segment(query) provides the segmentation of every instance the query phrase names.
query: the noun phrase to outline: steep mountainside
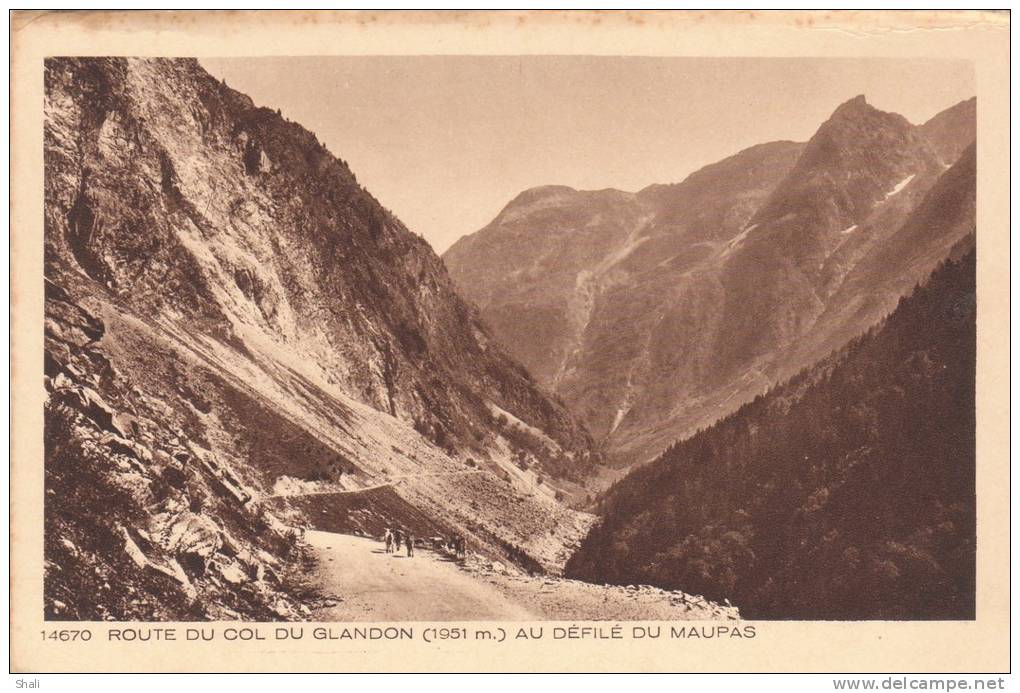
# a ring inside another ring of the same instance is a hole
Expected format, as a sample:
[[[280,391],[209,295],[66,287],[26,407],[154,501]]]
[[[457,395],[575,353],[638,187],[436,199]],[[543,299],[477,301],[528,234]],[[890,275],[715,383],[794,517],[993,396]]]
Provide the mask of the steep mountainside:
[[[75,557],[100,572],[133,556],[161,565],[179,594],[218,590],[225,578],[205,572],[218,561],[228,524],[252,556],[275,549],[242,518],[284,513],[294,522],[314,524],[338,496],[372,488],[348,525],[408,524],[420,532],[461,532],[480,550],[520,557],[554,571],[586,526],[589,517],[566,510],[554,497],[567,477],[581,479],[593,462],[589,436],[489,336],[470,307],[457,297],[440,258],[362,188],[344,162],[333,157],[312,134],[213,79],[193,60],[131,59],[50,59],[45,66],[45,251],[47,286],[47,465],[48,579],[64,611],[50,603],[51,612],[97,618],[96,605],[69,604]],[[127,490],[128,498],[105,518],[94,504],[66,506],[55,490],[88,495],[102,488]],[[177,536],[189,513],[206,518],[201,557],[192,571]],[[118,616],[145,610],[107,600],[104,610]],[[88,459],[92,476],[79,476],[77,459]],[[73,535],[74,551],[56,539]]]
[[[702,592],[711,599],[731,599],[747,617],[798,619],[966,619],[974,617],[975,561],[975,258],[971,235],[961,243],[962,259],[942,266],[880,325],[821,363],[805,371],[702,432],[670,448],[663,456],[612,487],[599,506],[604,519],[589,535],[568,565],[568,576],[617,584],[642,583]]]
[[[812,328],[814,339],[804,341],[794,347],[792,361],[798,363],[814,360],[842,345],[855,336],[860,325],[874,323],[928,271],[953,253],[963,238],[974,230],[976,193],[975,145],[964,148],[958,161],[940,177],[894,234],[855,250],[856,258]],[[900,268],[897,273],[889,269]]]
[[[976,138],[977,101],[975,97],[958,104],[936,115],[920,127],[921,131],[933,146],[941,158],[944,165],[948,166],[958,159],[969,142],[973,142]]]
[[[488,227],[456,243],[443,257],[463,294],[476,302],[498,338],[562,397],[619,465],[649,460],[676,439],[714,421],[819,358],[880,319],[907,289],[926,275],[973,224],[973,152],[965,151],[975,132],[966,102],[917,128],[898,115],[879,111],[859,96],[840,106],[806,144],[779,142],[755,147],[695,173],[678,185],[651,187],[635,195],[611,192],[614,212],[610,217],[591,200],[607,205],[609,194],[541,188],[521,196],[527,200],[542,196],[543,205],[511,203]],[[932,208],[946,204],[956,216],[948,223],[903,227],[908,216],[922,202]],[[948,172],[941,157],[960,151],[959,162]],[[951,189],[950,200],[939,202],[941,192]]]
[[[444,256],[462,286],[472,288],[471,296],[484,311],[485,318],[496,335],[530,371],[547,383],[555,383],[583,328],[587,297],[585,282],[595,278],[591,271],[615,255],[624,256],[629,233],[647,221],[648,211],[637,195],[614,190],[583,192],[561,186],[551,186],[524,191],[508,205],[486,229],[458,241]]]

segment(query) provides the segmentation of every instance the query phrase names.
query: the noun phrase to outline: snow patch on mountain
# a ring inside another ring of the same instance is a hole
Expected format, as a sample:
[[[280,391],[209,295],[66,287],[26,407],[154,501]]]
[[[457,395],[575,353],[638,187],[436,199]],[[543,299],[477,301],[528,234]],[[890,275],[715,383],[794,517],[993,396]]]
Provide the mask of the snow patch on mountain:
[[[916,174],[911,174],[895,185],[890,191],[885,194],[885,199],[889,199],[900,192],[915,178]]]
[[[727,256],[733,252],[746,238],[751,231],[758,227],[758,223],[756,223],[746,227],[736,236],[729,241],[725,246],[722,253],[722,256]]]

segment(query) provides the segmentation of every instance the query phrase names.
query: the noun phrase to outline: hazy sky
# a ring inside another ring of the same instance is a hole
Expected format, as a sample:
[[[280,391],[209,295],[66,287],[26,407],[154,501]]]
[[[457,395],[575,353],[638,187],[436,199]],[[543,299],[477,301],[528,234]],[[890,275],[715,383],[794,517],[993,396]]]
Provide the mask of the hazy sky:
[[[755,144],[779,139],[806,140],[840,103],[860,93],[879,109],[898,112],[916,124],[976,93],[970,63],[931,60],[626,58],[602,57],[297,57],[287,58],[201,59],[202,66],[261,105],[281,109],[284,115],[314,132],[334,154],[347,161],[365,188],[441,252],[461,236],[485,226],[518,192],[537,185],[562,184],[581,189],[616,188],[635,191],[653,183],[677,182],[699,168]]]

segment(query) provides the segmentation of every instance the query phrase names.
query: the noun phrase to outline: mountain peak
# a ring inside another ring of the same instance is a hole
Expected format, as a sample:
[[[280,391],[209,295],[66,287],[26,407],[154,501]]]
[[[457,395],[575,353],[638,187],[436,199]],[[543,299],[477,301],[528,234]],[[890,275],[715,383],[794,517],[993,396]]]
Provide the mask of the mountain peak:
[[[526,204],[547,197],[568,195],[578,192],[574,188],[564,185],[549,184],[530,188],[523,191],[516,197],[509,204],[522,203]]]
[[[869,106],[869,105],[864,94],[859,94],[845,102],[839,107],[840,109],[847,108],[859,108]]]
[[[861,94],[843,103],[837,107],[829,120],[854,119],[879,111],[869,104],[865,96]]]
[[[845,129],[856,130],[860,128],[885,130],[890,128],[898,131],[905,132],[911,130],[915,127],[903,116],[897,113],[884,111],[875,107],[868,102],[865,96],[861,94],[843,103],[837,107],[816,134],[830,134],[834,131],[841,131]]]
[[[577,190],[571,187],[563,185],[544,185],[527,189],[516,196],[502,209],[497,219],[504,221],[524,217],[535,211],[549,207],[553,207],[578,194]]]
[[[840,105],[807,143],[801,157],[788,178],[777,190],[755,219],[759,224],[794,214],[812,220],[801,224],[802,229],[843,228],[860,223],[897,184],[925,172],[934,175],[940,171],[936,154],[928,143],[902,115],[878,109],[869,104],[861,94]],[[794,247],[803,248],[804,238],[799,238]]]

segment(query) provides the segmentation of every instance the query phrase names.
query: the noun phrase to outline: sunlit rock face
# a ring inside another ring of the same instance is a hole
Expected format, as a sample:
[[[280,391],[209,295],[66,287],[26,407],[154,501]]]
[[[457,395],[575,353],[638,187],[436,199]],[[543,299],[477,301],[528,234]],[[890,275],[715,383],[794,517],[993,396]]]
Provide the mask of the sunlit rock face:
[[[45,227],[47,416],[47,610],[54,617],[290,618],[300,614],[280,569],[298,543],[285,527],[320,524],[333,531],[379,532],[390,522],[424,535],[459,533],[484,554],[550,571],[558,570],[593,518],[565,507],[595,462],[588,433],[493,340],[467,303],[457,296],[441,259],[358,184],[351,170],[305,129],[212,78],[192,59],[48,59],[45,78]]]

